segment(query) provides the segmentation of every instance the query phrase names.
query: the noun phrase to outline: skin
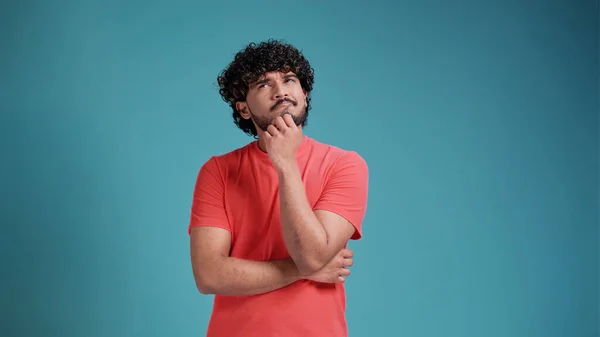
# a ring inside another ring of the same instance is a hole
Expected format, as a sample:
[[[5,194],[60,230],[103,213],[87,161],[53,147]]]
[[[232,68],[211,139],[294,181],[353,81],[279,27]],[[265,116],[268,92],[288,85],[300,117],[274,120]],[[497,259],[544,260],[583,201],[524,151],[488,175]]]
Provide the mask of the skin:
[[[279,289],[299,280],[306,279],[327,283],[343,283],[351,271],[346,267],[353,265],[353,252],[345,247],[355,230],[349,222],[336,214],[322,210],[313,211],[308,204],[303,183],[296,161],[296,151],[303,140],[302,127],[307,95],[294,73],[271,72],[266,74],[256,83],[250,86],[246,101],[237,103],[237,109],[243,118],[252,120],[257,129],[259,147],[267,153],[278,174],[280,185],[280,208],[283,236],[291,258],[271,261],[252,261],[229,257],[231,241],[230,232],[214,227],[199,227],[192,229],[190,235],[192,267],[196,284],[200,292],[206,294],[237,295],[255,295]]]
[[[229,232],[223,229],[214,227],[196,227],[191,230],[191,256],[193,273],[197,288],[201,293],[231,296],[248,296],[261,294],[276,290],[302,279],[306,279],[323,283],[343,283],[351,271],[346,267],[353,265],[353,252],[348,249],[343,249],[322,269],[310,275],[305,275],[300,272],[291,258],[287,259],[267,261],[254,261],[230,257],[229,252],[231,241]]]

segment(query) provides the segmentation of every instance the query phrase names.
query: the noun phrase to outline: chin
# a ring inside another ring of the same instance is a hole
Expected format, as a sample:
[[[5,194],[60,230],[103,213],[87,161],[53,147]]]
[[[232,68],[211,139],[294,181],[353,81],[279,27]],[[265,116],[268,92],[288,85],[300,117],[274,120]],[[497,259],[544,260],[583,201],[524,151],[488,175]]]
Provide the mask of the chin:
[[[302,116],[302,111],[294,111],[298,109],[291,110],[289,109],[285,109],[281,114],[281,116],[285,116],[283,115],[288,114],[295,118],[303,117]]]

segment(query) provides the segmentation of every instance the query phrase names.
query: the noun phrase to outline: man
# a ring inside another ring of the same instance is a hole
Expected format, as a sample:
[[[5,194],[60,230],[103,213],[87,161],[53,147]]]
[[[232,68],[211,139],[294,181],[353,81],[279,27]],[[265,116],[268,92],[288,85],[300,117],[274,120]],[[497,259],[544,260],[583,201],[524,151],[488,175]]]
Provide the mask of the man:
[[[357,153],[321,143],[304,135],[302,129],[306,125],[314,76],[311,65],[294,46],[277,41],[270,40],[259,44],[251,44],[237,54],[232,62],[218,77],[221,96],[230,105],[235,125],[258,140],[225,154],[211,157],[200,169],[195,187],[189,227],[192,269],[200,293],[215,295],[207,337],[261,336],[302,337],[347,337],[344,281],[353,262],[352,251],[346,248],[349,239],[360,239],[367,201],[368,171],[366,163]]]

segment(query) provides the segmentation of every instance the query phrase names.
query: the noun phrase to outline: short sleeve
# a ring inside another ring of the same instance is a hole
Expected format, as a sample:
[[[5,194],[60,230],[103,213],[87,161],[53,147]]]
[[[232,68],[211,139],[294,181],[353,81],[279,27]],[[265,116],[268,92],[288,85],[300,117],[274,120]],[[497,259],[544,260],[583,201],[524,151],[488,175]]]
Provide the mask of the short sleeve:
[[[352,237],[353,241],[362,238],[362,222],[366,213],[368,194],[368,167],[364,159],[355,152],[348,152],[336,161],[326,180],[324,190],[314,208],[315,210],[320,209],[327,210],[343,217],[347,220],[355,227],[356,231]]]
[[[190,234],[192,228],[200,226],[209,226],[222,228],[231,231],[224,205],[224,183],[220,173],[216,159],[213,157],[206,162],[201,168],[198,173],[194,190],[191,211],[190,222],[188,228],[188,234]]]

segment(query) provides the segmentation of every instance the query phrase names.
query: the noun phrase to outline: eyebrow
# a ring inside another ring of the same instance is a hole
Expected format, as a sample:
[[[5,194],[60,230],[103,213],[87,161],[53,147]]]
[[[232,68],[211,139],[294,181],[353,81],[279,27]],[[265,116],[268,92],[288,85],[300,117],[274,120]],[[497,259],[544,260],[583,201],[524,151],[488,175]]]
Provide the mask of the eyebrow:
[[[266,78],[261,80],[260,80],[254,83],[253,87],[259,86],[263,84],[268,83],[272,80],[268,78]],[[288,79],[292,78],[299,79],[297,75],[293,74],[286,74],[288,75],[284,75],[284,79]]]
[[[259,86],[266,83],[270,82],[270,79],[264,79],[260,80],[254,83],[253,87]]]

